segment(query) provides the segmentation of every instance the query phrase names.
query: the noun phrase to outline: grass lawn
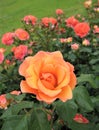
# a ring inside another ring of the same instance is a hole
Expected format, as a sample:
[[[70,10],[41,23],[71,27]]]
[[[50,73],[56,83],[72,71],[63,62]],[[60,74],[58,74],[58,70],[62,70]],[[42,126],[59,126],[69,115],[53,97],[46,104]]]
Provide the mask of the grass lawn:
[[[83,13],[84,9],[84,8],[83,4],[84,0],[0,0],[0,39],[2,35],[3,34],[19,27],[21,27],[21,19],[26,15],[31,14],[39,18],[45,17],[46,16],[50,16],[54,15],[56,9],[59,8],[63,9],[64,10],[66,15],[69,16],[76,14]],[[1,43],[0,46],[2,46]]]

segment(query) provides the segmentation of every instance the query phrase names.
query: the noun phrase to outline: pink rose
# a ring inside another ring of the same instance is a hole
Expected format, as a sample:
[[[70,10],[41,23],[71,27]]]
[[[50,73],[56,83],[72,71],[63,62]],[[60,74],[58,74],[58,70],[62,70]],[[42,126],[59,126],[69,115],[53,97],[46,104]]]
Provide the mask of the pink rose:
[[[31,15],[28,15],[24,17],[23,20],[26,24],[30,24],[30,22],[33,26],[34,25],[36,24],[37,18],[36,17]]]
[[[90,45],[90,44],[89,40],[85,39],[84,39],[82,43],[82,44],[86,46]]]
[[[62,9],[57,9],[56,12],[57,15],[60,15],[64,13]]]
[[[9,102],[6,98],[6,96],[7,95],[4,94],[0,95],[0,108],[2,109],[6,109],[9,104]]]
[[[25,45],[20,45],[16,47],[13,52],[16,59],[21,60],[24,58],[28,51],[28,47]]]
[[[0,63],[1,65],[4,59],[4,55],[1,51],[0,54]]]
[[[78,50],[79,48],[79,44],[75,43],[71,45],[71,48],[74,50]]]
[[[6,33],[5,33],[2,38],[2,43],[6,45],[10,45],[14,43],[14,33],[10,32]]]
[[[89,123],[89,120],[83,116],[81,115],[83,114],[79,114],[77,113],[74,118],[73,120],[79,123],[84,123],[85,124]]]
[[[71,18],[70,16],[67,20],[66,18],[66,22],[65,20],[67,26],[70,27],[74,28],[79,22],[73,15]]]

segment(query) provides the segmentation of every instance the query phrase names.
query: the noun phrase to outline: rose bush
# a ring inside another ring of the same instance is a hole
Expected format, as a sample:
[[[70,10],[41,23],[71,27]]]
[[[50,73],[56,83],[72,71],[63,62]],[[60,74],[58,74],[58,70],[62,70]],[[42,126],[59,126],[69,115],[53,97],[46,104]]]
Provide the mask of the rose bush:
[[[88,1],[84,4],[86,8],[87,13],[84,17],[79,14],[74,16],[66,17],[65,12],[61,9],[57,9],[54,16],[46,17],[39,19],[37,17],[30,15],[24,16],[21,21],[23,26],[10,32],[6,33],[2,36],[1,42],[9,48],[9,52],[5,48],[0,48],[0,126],[1,130],[34,130],[32,129],[41,130],[84,130],[98,130],[99,128],[99,62],[99,25],[96,19],[96,17],[98,21],[98,9],[99,3],[94,4],[91,0],[85,0]]]

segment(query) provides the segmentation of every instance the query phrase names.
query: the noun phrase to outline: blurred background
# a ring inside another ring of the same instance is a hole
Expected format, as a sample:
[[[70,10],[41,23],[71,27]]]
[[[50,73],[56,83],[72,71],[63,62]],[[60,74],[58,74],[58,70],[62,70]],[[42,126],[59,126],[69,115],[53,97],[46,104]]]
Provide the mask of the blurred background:
[[[4,33],[12,31],[17,28],[21,27],[21,20],[25,15],[29,15],[30,14],[36,16],[37,18],[41,18],[47,16],[54,16],[55,12],[55,10],[59,8],[63,10],[65,12],[66,16],[69,16],[74,15],[80,13],[78,14],[83,14],[84,12],[84,4],[83,4],[85,0],[0,0],[0,39]]]

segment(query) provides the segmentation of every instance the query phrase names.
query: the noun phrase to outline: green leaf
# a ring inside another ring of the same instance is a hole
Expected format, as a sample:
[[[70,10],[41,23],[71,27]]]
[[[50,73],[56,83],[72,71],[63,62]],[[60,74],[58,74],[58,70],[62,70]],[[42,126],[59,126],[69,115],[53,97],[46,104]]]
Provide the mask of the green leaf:
[[[20,110],[27,108],[33,108],[34,104],[33,102],[23,101],[17,104],[15,104],[9,107],[3,114],[0,118],[6,118],[10,117],[14,115],[17,115],[18,114]]]
[[[77,106],[75,102],[71,100],[70,100],[66,102],[65,103],[60,101],[59,101],[55,104],[56,106],[56,110],[58,114],[60,117],[61,118],[65,121],[68,121],[66,122],[70,123],[77,112],[78,107]]]
[[[99,62],[99,58],[95,59],[90,60],[90,62],[89,63],[93,65],[94,64],[98,62]]]
[[[90,124],[86,124],[78,123],[74,121],[73,120],[70,126],[71,129],[74,130],[96,130],[94,128],[94,124],[88,123]]]
[[[29,122],[30,123],[29,126],[29,130],[51,130],[51,128],[47,118],[47,114],[42,110],[38,109],[34,109],[31,115],[31,118]]]
[[[94,104],[99,102],[99,96],[93,97],[92,95],[91,100]]]
[[[22,101],[24,98],[26,94],[15,95],[13,94],[8,93],[7,95],[6,93],[6,98],[9,99],[14,99],[16,101]]]
[[[78,84],[84,82],[89,82],[92,86],[93,88],[97,88],[97,87],[94,80],[94,76],[91,74],[81,74],[80,77],[77,78],[78,82]]]
[[[28,125],[27,122],[28,124],[27,120],[28,122],[27,118],[28,120],[27,115],[23,116],[25,115],[20,116],[22,115],[18,116],[20,115],[15,115],[17,116],[13,116],[5,120],[5,121],[1,130],[30,130],[28,129]]]
[[[98,123],[95,128],[94,130],[99,130],[99,123]]]
[[[74,98],[77,103],[81,108],[82,109],[85,111],[89,112],[93,110],[94,108],[93,109],[93,104],[87,90],[84,86],[78,86],[74,89],[73,94],[74,92]]]

